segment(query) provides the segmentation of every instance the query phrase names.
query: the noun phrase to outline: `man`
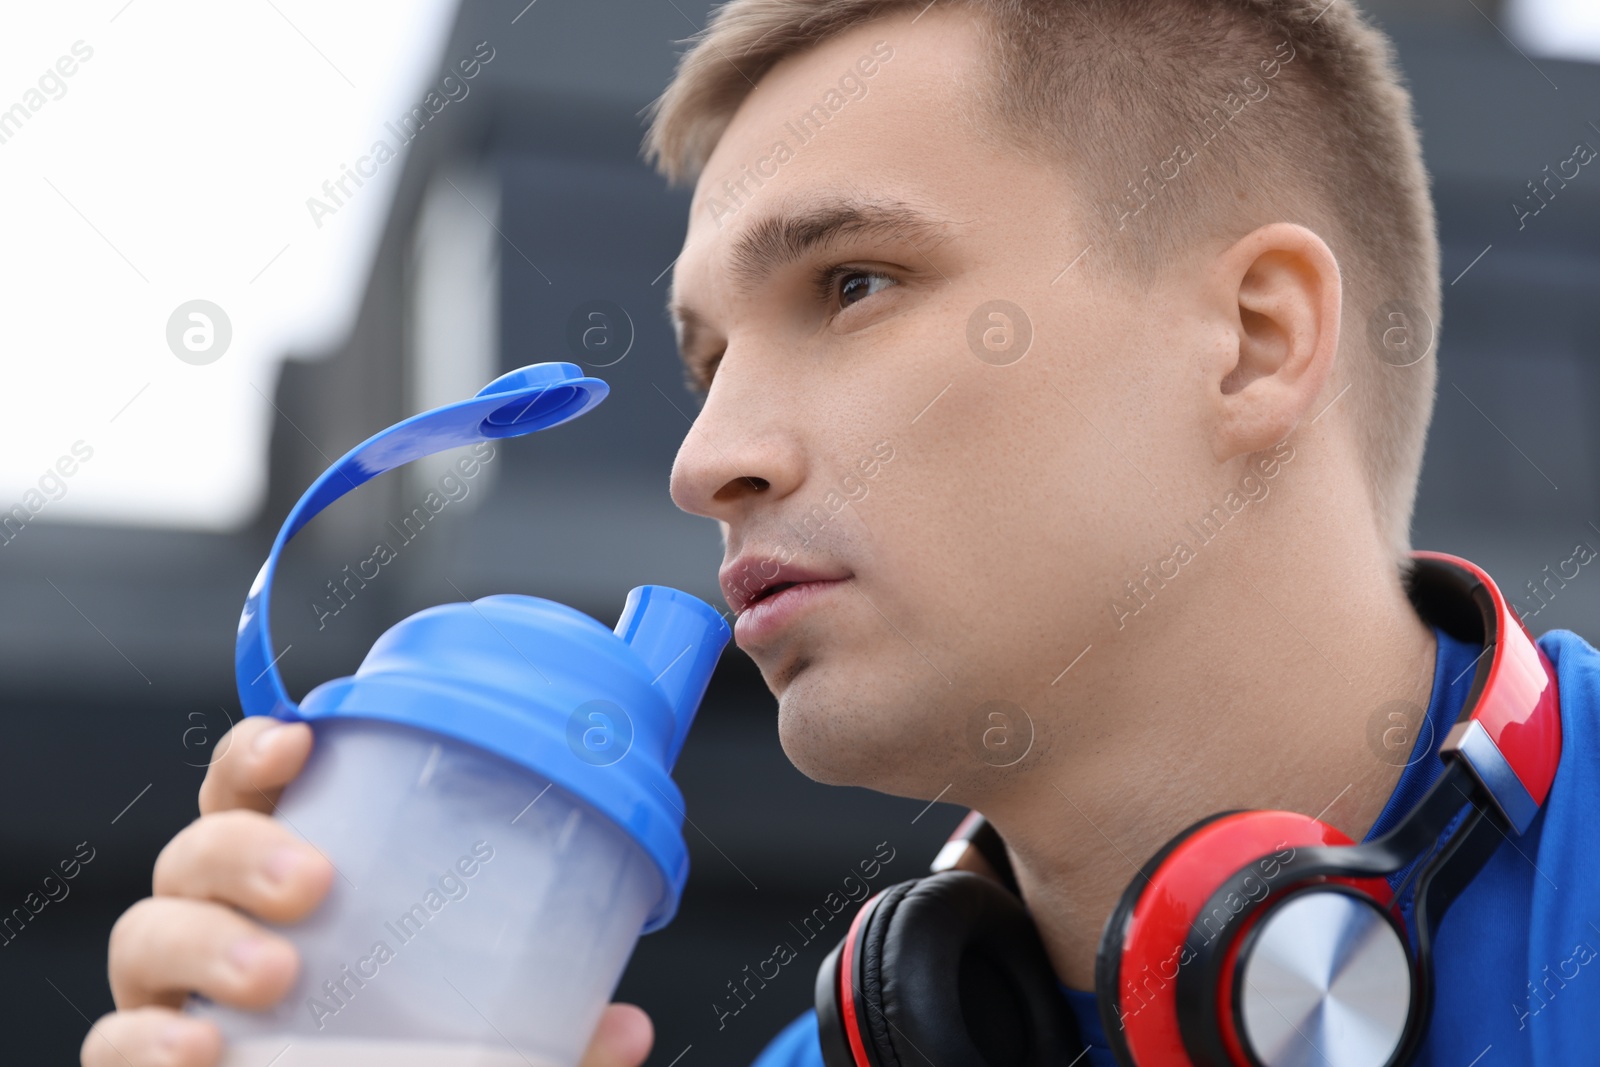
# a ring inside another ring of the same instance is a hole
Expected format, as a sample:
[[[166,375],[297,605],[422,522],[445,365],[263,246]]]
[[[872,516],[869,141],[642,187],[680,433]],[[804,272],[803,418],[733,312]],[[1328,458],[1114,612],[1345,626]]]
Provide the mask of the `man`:
[[[1417,138],[1384,41],[1346,0],[972,0],[934,5],[873,0],[735,0],[719,10],[658,105],[647,149],[671,179],[699,177],[671,298],[684,359],[706,399],[672,469],[676,504],[720,522],[735,636],[777,696],[783,749],[812,778],[978,808],[1005,839],[1019,887],[1095,1063],[1111,1063],[1092,999],[1095,948],[1106,919],[1139,865],[1198,817],[1232,808],[1316,814],[1358,841],[1393,824],[1439,770],[1436,732],[1460,711],[1477,649],[1422,622],[1402,586],[1411,511],[1436,378],[1434,355],[1406,332],[1438,322],[1437,243]],[[153,897],[133,906],[112,932],[109,975],[118,1008],[85,1039],[83,1063],[213,1064],[221,1047],[214,1029],[172,1012],[188,990],[251,1007],[275,1002],[293,981],[293,950],[240,913],[289,922],[311,911],[332,877],[325,862],[264,815],[310,751],[307,727],[247,720],[201,787],[201,815],[157,859]],[[1418,1063],[1575,1063],[1600,990],[1582,966],[1600,943],[1592,834],[1582,814],[1600,799],[1587,716],[1600,660],[1575,634],[1541,639],[1560,676],[1564,746],[1550,802],[1525,835],[1500,847],[1447,916],[1436,945],[1437,1001]],[[617,1004],[601,1019],[585,1067],[642,1063],[652,1031],[639,1009]],[[820,1062],[810,1012],[767,1047],[761,1067]]]

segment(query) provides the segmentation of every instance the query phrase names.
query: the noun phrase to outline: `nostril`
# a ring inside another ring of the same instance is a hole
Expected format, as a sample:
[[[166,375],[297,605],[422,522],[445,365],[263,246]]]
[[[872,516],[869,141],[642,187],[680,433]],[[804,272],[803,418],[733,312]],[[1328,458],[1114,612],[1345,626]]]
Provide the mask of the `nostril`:
[[[760,493],[768,489],[771,484],[765,479],[753,476],[741,475],[730,480],[714,495],[714,499],[719,502],[726,502],[734,500],[747,493],[752,492]]]

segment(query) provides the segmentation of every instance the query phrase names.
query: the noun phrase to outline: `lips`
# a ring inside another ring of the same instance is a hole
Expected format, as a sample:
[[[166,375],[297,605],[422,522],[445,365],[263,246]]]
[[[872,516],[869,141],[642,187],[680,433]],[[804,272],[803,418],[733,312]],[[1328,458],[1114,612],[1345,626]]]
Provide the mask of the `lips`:
[[[769,555],[746,553],[720,568],[719,579],[725,597],[735,614],[741,615],[754,605],[788,588],[804,584],[836,581],[849,577],[849,572],[838,569],[811,568],[790,564],[779,564]]]

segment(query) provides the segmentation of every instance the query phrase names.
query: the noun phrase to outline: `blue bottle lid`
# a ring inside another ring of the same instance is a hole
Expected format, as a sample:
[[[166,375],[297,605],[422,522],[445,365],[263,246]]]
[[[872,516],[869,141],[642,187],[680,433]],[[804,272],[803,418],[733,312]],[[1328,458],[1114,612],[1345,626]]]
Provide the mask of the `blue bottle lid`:
[[[614,632],[582,612],[546,599],[509,593],[432,607],[401,621],[379,637],[353,676],[323,682],[297,704],[290,699],[276,666],[269,626],[270,593],[278,558],[289,539],[329,504],[375,476],[423,456],[483,440],[518,436],[573,420],[607,397],[609,386],[570,363],[541,363],[498,377],[474,397],[413,416],[365,440],[322,474],[292,508],[250,590],[239,623],[235,659],[237,688],[244,713],[305,721],[357,718],[404,724],[460,740],[510,760],[575,794],[632,836],[661,873],[663,890],[642,931],[663,927],[674,916],[688,870],[682,794],[669,776],[731,629],[709,604],[681,591],[651,584],[631,590]]]

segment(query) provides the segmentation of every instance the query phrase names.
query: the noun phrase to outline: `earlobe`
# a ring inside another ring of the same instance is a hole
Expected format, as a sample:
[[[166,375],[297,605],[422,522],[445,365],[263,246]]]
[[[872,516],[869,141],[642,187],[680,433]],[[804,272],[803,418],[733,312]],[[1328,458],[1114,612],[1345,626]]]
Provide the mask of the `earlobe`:
[[[1221,253],[1218,260],[1219,302],[1226,316],[1226,358],[1217,365],[1214,454],[1219,461],[1262,450],[1288,437],[1310,414],[1328,379],[1338,351],[1341,283],[1337,262],[1327,244],[1311,230],[1296,224],[1276,223],[1258,228]]]

